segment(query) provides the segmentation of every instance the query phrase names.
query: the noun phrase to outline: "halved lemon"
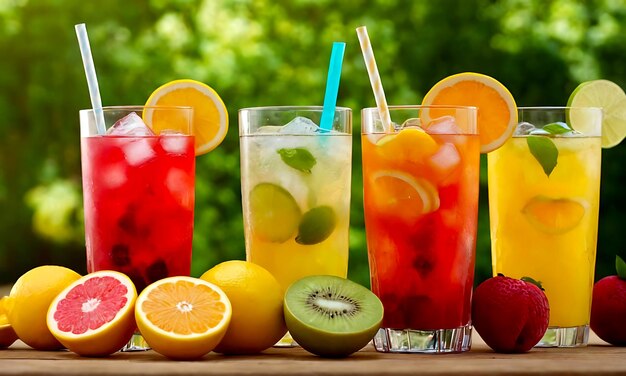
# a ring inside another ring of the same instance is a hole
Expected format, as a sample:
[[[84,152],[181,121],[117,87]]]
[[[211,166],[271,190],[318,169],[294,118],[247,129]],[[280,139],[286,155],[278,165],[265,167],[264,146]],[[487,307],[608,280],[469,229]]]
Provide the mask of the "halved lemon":
[[[217,92],[207,85],[201,82],[189,79],[170,81],[156,89],[147,100],[145,106],[188,106],[193,108],[193,119],[192,130],[195,137],[195,143],[196,155],[205,154],[217,147],[224,139],[228,130],[228,115],[226,107]],[[157,134],[163,130],[175,130],[186,133],[185,124],[166,115],[158,116],[161,112],[144,112],[144,120]]]
[[[472,106],[477,108],[477,125],[479,133],[481,153],[487,153],[498,148],[511,137],[517,124],[517,108],[513,97],[506,87],[494,78],[478,73],[466,72],[447,77],[435,84],[425,96],[421,105],[443,105]],[[423,124],[428,124],[431,119],[454,114],[442,109],[424,109],[421,114]]]
[[[371,177],[373,190],[372,189],[373,200],[378,211],[386,215],[402,218],[409,221],[417,219],[419,216],[436,211],[440,205],[439,195],[436,187],[428,180],[421,178],[417,178],[405,172],[394,170],[383,170],[373,173]]]
[[[15,332],[12,328],[8,320],[7,314],[4,303],[6,302],[8,297],[4,296],[6,297],[0,298],[0,349],[8,347],[12,345],[18,338]]]
[[[580,200],[564,198],[552,198],[544,196],[536,196],[527,203],[522,210],[522,212],[533,226],[545,233],[556,235],[565,233],[574,229],[581,221],[586,211],[586,203]]]
[[[601,138],[603,148],[610,148],[619,144],[626,136],[626,94],[620,86],[608,80],[595,80],[582,83],[572,92],[568,101],[568,107],[599,107],[603,109],[602,131]],[[572,110],[570,117],[571,126],[576,130],[588,134],[594,130],[590,129],[594,124],[593,119],[586,119],[583,112],[573,112]],[[574,114],[581,114],[575,117]]]
[[[226,295],[220,288],[213,284],[197,278],[179,276],[162,279],[146,287],[138,297],[135,308],[135,318],[140,331],[146,341],[152,349],[169,358],[182,360],[200,358],[214,349],[223,338],[228,328],[232,314],[232,306]]]

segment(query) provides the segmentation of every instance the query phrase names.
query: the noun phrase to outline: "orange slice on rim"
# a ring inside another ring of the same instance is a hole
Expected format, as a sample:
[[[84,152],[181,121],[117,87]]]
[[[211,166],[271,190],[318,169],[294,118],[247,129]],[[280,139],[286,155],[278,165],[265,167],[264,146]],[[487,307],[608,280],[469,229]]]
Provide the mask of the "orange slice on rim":
[[[197,278],[179,276],[166,278],[153,283],[143,290],[137,299],[135,307],[135,317],[139,330],[150,347],[161,354],[173,359],[195,359],[201,357],[214,349],[223,338],[229,326],[232,314],[232,306],[225,293],[220,288],[213,284]]]
[[[425,96],[421,105],[443,105],[472,106],[477,108],[477,123],[481,148],[481,153],[487,153],[498,148],[511,137],[517,124],[517,108],[513,97],[506,87],[493,78],[479,73],[466,72],[447,77],[435,84]],[[422,123],[427,124],[432,119],[452,114],[443,109],[424,109],[421,114]]]
[[[209,86],[201,82],[188,79],[182,79],[169,82],[156,89],[147,100],[145,106],[188,106],[193,108],[193,117],[192,132],[195,137],[195,145],[196,155],[208,153],[219,145],[226,136],[228,128],[228,114],[225,106],[219,95]],[[178,122],[169,116],[158,117],[151,112],[145,112],[144,121],[158,134],[164,130],[177,130],[187,134],[186,124]]]

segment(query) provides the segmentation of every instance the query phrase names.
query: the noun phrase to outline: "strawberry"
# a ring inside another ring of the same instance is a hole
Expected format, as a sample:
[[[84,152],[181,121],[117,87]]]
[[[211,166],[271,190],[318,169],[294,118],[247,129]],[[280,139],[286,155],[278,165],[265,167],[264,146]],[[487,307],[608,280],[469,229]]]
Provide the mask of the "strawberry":
[[[549,306],[547,298],[539,283],[530,278],[524,277],[520,280],[510,278],[498,273],[498,276],[489,279],[479,285],[475,290],[472,302],[472,323],[482,338],[494,351],[507,353],[524,352],[528,351],[537,344],[547,330],[549,321]]]
[[[594,285],[593,292],[590,325],[592,329],[600,338],[609,343],[618,346],[626,346],[626,263],[618,256],[616,256],[616,267],[618,275],[614,275],[603,278]]]

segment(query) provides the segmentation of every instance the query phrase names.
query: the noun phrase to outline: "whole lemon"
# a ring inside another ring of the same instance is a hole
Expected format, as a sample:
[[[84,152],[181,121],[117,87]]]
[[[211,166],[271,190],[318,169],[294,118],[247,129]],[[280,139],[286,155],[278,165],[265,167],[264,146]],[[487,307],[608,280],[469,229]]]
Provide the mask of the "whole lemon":
[[[232,318],[226,334],[214,351],[226,354],[249,354],[261,352],[275,344],[287,332],[283,311],[283,305],[284,291],[274,276],[261,266],[245,261],[234,260],[221,263],[204,273],[200,278],[218,286],[227,294],[232,306]]]
[[[4,297],[0,298],[0,349],[8,347],[12,344],[17,340],[17,336],[9,323],[5,308],[5,303],[9,297]]]
[[[53,336],[47,326],[47,311],[52,301],[62,290],[81,277],[79,274],[70,269],[61,266],[45,265],[33,269],[27,272],[16,281],[5,304],[10,324],[17,335],[23,342],[35,349],[42,350],[51,350],[64,348]]]

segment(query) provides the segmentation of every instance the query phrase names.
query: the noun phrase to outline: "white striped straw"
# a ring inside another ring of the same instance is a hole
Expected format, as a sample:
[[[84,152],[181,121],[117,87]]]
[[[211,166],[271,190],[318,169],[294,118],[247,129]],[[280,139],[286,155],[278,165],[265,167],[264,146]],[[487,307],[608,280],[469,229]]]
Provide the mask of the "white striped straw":
[[[359,40],[370,81],[379,113],[385,132],[392,132],[392,127],[389,112],[380,76],[377,67],[372,47],[367,31],[366,26],[359,26],[356,30]]]

